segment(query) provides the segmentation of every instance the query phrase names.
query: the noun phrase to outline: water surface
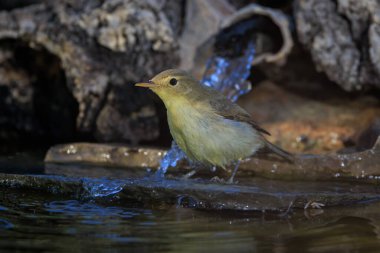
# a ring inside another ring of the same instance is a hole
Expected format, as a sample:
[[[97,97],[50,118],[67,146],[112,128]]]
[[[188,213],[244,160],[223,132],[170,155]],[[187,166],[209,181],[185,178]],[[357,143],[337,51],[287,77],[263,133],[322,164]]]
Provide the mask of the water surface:
[[[112,195],[88,198],[76,198],[54,194],[49,194],[34,190],[11,189],[2,187],[0,191],[0,252],[79,252],[197,252],[364,252],[379,252],[380,244],[380,204],[375,202],[356,205],[316,210],[293,209],[286,213],[282,213],[200,210],[184,207],[177,204],[145,203],[120,199]],[[11,159],[25,158],[20,165],[21,171],[15,166],[11,167],[14,173],[44,174],[46,170],[40,165],[26,159],[28,156],[22,155]],[[7,163],[3,160],[0,172],[8,172]]]
[[[13,190],[1,189],[0,200],[0,252],[15,250],[57,252],[99,251],[110,252],[129,252],[133,250],[138,252],[251,252],[378,252],[380,245],[379,229],[380,221],[380,205],[376,205],[331,209],[320,211],[306,211],[298,210],[287,216],[259,213],[219,212],[200,211],[176,206],[146,206],[133,203],[119,203],[116,198],[114,205],[103,205],[94,201],[83,201],[57,198],[57,196],[45,196],[33,191],[27,193]]]

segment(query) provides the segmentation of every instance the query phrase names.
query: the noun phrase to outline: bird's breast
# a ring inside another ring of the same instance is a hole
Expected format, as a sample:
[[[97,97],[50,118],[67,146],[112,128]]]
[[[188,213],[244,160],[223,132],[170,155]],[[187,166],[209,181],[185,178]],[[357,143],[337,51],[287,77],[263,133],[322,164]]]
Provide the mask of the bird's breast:
[[[187,105],[182,105],[181,107],[168,109],[168,120],[170,129],[174,139],[181,148],[186,153],[192,158],[204,163],[222,166],[231,162],[231,161],[246,157],[254,153],[262,145],[261,136],[247,123],[230,120],[218,115],[206,106],[202,107],[198,107]]]

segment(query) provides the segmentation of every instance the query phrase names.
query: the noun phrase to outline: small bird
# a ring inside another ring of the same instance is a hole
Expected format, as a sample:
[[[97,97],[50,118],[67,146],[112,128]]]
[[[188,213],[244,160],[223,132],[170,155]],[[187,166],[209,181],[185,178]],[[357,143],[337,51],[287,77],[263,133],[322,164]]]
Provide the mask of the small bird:
[[[236,166],[229,181],[232,182],[238,168],[240,160],[253,155],[259,150],[264,148],[289,161],[293,161],[293,155],[268,142],[263,135],[269,133],[258,125],[245,110],[225,97],[222,93],[209,87],[203,86],[200,82],[184,71],[176,69],[170,69],[160,73],[148,82],[134,84],[136,86],[149,88],[161,98],[167,110],[167,118],[171,134],[178,145],[186,154],[191,159],[206,165],[218,166],[223,168],[227,165],[236,162]]]

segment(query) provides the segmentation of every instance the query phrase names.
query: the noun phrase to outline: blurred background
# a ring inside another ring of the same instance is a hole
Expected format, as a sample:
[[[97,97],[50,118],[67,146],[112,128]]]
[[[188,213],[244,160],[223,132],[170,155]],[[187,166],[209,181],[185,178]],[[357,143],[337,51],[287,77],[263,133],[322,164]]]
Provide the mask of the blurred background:
[[[164,106],[151,92],[133,87],[134,83],[147,80],[159,72],[168,68],[181,68],[192,72],[197,78],[202,79],[208,62],[216,56],[232,59],[240,57],[250,42],[254,43],[255,55],[251,62],[247,79],[252,84],[252,90],[237,101],[265,128],[272,133],[270,140],[293,152],[317,153],[360,150],[372,147],[380,131],[379,88],[380,68],[379,51],[380,36],[376,1],[258,0],[231,1],[227,0],[158,0],[154,1],[100,0],[87,1],[79,0],[46,1],[42,0],[1,0],[0,8],[0,142],[6,146],[43,146],[76,141],[116,142],[167,147],[171,144]]]

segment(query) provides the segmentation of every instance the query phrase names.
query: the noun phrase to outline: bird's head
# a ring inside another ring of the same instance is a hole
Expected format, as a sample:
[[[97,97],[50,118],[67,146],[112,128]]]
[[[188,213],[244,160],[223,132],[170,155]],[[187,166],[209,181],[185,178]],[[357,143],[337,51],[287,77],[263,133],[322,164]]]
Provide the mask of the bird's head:
[[[181,70],[175,69],[170,69],[162,72],[158,74],[150,80],[148,82],[135,84],[135,86],[141,87],[145,87],[150,89],[158,95],[163,101],[166,104],[179,99],[184,99],[193,97],[202,92],[202,88],[198,81],[186,72]]]

